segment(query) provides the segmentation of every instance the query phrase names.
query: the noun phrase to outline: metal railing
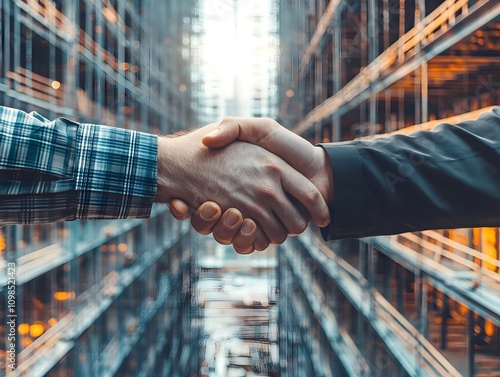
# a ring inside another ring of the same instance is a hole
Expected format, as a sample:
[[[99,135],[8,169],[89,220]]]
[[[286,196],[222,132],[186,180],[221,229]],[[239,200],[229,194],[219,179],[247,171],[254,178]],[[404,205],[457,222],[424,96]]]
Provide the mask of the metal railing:
[[[364,93],[369,93],[377,82],[378,90],[382,90],[403,77],[441,52],[437,50],[428,52],[419,58],[417,63],[408,70],[397,70],[398,67],[416,57],[420,50],[432,42],[438,40],[447,30],[465,20],[471,11],[468,0],[447,0],[382,53],[339,91],[314,109],[301,120],[293,131],[298,134],[302,134],[315,123],[336,112],[347,105],[352,106],[356,104],[354,100]],[[481,18],[481,23],[485,24],[500,14],[500,3],[487,0],[481,0],[472,6],[474,10],[483,10],[486,15]],[[441,49],[454,43],[454,39],[448,38]],[[386,80],[382,83],[381,77],[387,77],[393,73],[390,79]],[[463,27],[460,31],[460,35],[469,30]],[[479,25],[474,24],[475,28]]]
[[[336,254],[315,235],[311,231],[309,235],[299,236],[299,240],[306,248],[311,256],[336,283],[353,304],[365,317],[370,319],[370,323],[391,352],[398,356],[398,360],[410,376],[461,376],[454,366],[400,313],[374,288],[370,289],[371,300],[366,300],[367,281],[361,273]]]
[[[453,263],[447,267],[457,271],[469,271],[477,282],[489,284],[500,290],[500,274],[495,271],[500,269],[500,260],[494,258],[442,235],[435,231],[423,231],[420,235],[413,233],[407,233],[396,236],[392,236],[392,240],[402,244],[406,240],[418,244],[420,249],[420,253],[425,254],[431,259],[438,263],[443,263],[444,258]],[[495,267],[494,269],[484,268],[485,263]]]

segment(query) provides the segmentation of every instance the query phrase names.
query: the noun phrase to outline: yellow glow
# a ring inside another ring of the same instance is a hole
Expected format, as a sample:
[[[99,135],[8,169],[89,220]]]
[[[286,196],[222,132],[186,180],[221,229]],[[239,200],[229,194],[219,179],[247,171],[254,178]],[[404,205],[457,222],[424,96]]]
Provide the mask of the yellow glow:
[[[495,334],[495,325],[490,321],[486,320],[485,323],[485,329],[484,327],[485,333],[486,335],[491,337],[492,336]]]
[[[63,301],[70,300],[75,298],[75,293],[73,292],[57,292],[55,293],[54,294],[54,299],[58,301]]]
[[[58,81],[54,80],[53,82],[52,80],[51,87],[56,90],[57,90],[61,87],[61,83]]]
[[[30,335],[35,338],[39,337],[40,336],[44,333],[45,330],[43,325],[38,323],[36,323],[30,326]]]
[[[30,329],[30,328],[29,324],[23,323],[18,326],[18,331],[20,335],[27,335],[29,333]]]
[[[496,244],[497,232],[497,228],[482,228],[482,252],[486,255],[490,256],[491,258],[496,259],[497,251]],[[492,263],[484,262],[483,265],[486,268],[495,271],[497,267]]]
[[[468,308],[465,306],[461,304],[459,304],[459,313],[463,315],[466,315],[468,312]]]
[[[58,323],[57,319],[52,317],[52,318],[49,319],[48,322],[51,327]]]
[[[123,243],[120,243],[118,246],[118,250],[121,252],[126,252],[127,250],[127,244]]]

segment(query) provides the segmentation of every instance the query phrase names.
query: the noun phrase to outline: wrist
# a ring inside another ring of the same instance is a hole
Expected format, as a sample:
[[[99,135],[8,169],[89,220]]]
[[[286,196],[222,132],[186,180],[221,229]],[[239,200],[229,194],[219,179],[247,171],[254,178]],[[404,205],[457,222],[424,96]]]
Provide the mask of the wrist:
[[[333,173],[333,169],[331,164],[330,159],[325,149],[320,146],[315,146],[316,159],[318,162],[317,176],[314,181],[326,202],[330,207],[333,203],[334,199],[334,190]]]
[[[173,157],[176,148],[174,140],[175,139],[159,136],[158,141],[157,175],[157,190],[154,202],[166,203],[173,199],[175,191],[174,178],[174,172],[176,168],[175,160]]]

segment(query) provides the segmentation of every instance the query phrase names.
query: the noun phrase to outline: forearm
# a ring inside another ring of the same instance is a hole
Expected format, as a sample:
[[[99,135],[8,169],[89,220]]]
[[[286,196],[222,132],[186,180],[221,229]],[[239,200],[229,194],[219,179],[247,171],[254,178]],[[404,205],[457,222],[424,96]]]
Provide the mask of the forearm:
[[[51,122],[35,114],[29,114],[13,109],[0,108],[1,125],[0,130],[0,222],[4,224],[13,223],[39,223],[80,218],[95,219],[138,218],[148,217],[156,190],[157,164],[157,136],[104,126],[79,124],[61,118]]]
[[[465,122],[456,126],[445,124],[439,126],[433,131],[418,132],[409,136],[397,135],[372,141],[356,141],[345,143],[323,145],[329,154],[333,168],[333,176],[335,191],[335,217],[333,225],[324,232],[330,238],[360,237],[430,229],[490,226],[500,226],[500,111],[499,108],[475,121]]]

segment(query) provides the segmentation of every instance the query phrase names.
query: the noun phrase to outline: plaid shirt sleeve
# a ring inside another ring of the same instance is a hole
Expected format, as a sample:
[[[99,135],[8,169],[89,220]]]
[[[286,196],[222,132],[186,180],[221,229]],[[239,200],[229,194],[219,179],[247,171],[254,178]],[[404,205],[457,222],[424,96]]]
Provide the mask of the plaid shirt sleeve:
[[[60,220],[142,218],[149,217],[157,186],[157,137],[146,133],[98,125],[80,124],[61,118],[50,122],[36,113],[28,114],[19,110],[0,106],[0,224],[27,224],[51,222]]]

